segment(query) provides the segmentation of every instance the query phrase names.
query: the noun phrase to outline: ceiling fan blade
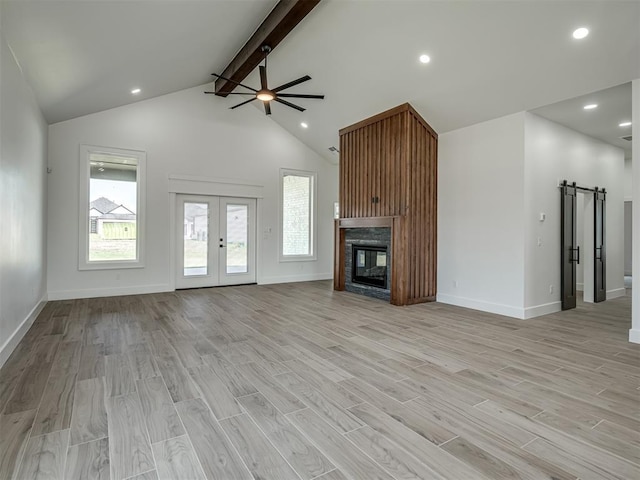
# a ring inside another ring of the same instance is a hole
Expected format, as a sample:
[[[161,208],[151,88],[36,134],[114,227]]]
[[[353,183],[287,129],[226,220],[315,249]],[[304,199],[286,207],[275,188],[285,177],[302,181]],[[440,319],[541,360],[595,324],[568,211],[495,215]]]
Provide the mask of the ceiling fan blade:
[[[278,97],[293,98],[301,98],[320,99],[324,99],[325,95],[305,94],[289,94],[283,93],[277,95]]]
[[[257,92],[257,90],[251,87],[247,86],[243,84],[215,73],[210,74],[212,75],[222,79],[230,82],[256,92]]]
[[[238,104],[234,106],[230,107],[230,109],[234,109],[244,105],[253,101],[257,99],[258,98],[254,97],[250,99]]]
[[[264,66],[259,66],[260,79],[261,83],[261,88],[264,90],[268,89],[267,84],[267,76],[266,67]]]
[[[267,115],[271,115],[270,101],[264,101],[263,104],[264,104],[265,114]]]
[[[280,86],[273,89],[271,90],[274,92],[278,92],[289,88],[312,79],[311,78],[311,77],[307,75],[304,76],[290,82],[284,84]]]
[[[305,109],[301,107],[281,99],[276,97],[274,100],[280,103],[288,106],[297,110],[304,113]]]
[[[227,93],[220,92],[206,91],[203,93],[207,94],[224,95],[251,95],[255,96],[255,92],[225,92]]]

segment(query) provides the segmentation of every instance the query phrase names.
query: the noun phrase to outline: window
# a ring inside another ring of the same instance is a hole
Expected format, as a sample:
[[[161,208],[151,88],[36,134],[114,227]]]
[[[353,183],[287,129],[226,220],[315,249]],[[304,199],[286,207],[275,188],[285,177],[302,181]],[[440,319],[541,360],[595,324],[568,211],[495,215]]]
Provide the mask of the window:
[[[142,251],[144,200],[144,184],[145,152],[83,145],[80,152],[80,220],[79,269],[134,268],[143,266]]]
[[[291,170],[281,170],[281,210],[282,214],[281,233],[281,260],[315,260],[314,242],[315,202],[315,173]]]

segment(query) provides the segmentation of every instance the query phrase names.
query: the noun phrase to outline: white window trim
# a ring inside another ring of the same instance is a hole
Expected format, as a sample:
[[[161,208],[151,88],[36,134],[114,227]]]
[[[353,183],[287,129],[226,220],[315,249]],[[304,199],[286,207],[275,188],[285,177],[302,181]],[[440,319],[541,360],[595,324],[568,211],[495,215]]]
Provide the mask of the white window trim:
[[[79,238],[78,249],[79,255],[78,270],[97,270],[139,268],[144,268],[145,244],[146,181],[146,152],[108,147],[104,147],[89,145],[80,145],[79,164],[79,215],[78,232]],[[136,244],[137,260],[115,260],[89,261],[89,220],[88,216],[90,172],[89,155],[93,153],[99,153],[135,157],[137,161],[137,195],[136,218],[137,222],[136,233]]]
[[[280,262],[289,262],[312,261],[317,260],[316,246],[317,244],[317,211],[316,200],[317,196],[316,192],[317,174],[316,172],[291,169],[284,169],[280,169],[279,184],[279,240],[278,245]],[[305,176],[311,178],[310,226],[311,230],[310,239],[310,254],[306,255],[284,255],[283,252],[283,188],[284,184],[283,180],[286,175]]]

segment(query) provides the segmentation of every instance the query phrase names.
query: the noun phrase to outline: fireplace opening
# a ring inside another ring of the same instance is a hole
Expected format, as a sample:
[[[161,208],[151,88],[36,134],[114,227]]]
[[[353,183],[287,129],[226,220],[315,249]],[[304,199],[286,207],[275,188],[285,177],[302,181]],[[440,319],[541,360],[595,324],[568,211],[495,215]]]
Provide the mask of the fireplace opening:
[[[365,246],[352,244],[352,282],[387,289],[387,246]]]

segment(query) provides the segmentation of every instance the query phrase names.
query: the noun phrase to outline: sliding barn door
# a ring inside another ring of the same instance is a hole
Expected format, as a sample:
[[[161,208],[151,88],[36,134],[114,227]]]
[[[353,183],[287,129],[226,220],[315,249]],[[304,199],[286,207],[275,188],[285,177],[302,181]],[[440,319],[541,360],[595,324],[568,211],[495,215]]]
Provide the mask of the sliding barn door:
[[[561,187],[561,296],[562,310],[572,309],[576,307],[576,264],[579,260],[579,250],[577,246],[576,231],[577,231],[576,220],[577,191],[575,185],[568,185],[565,180]]]
[[[601,302],[606,300],[606,261],[605,228],[605,207],[606,193],[604,190],[600,190],[596,187],[594,195],[594,245],[595,249],[594,256],[594,302]]]

